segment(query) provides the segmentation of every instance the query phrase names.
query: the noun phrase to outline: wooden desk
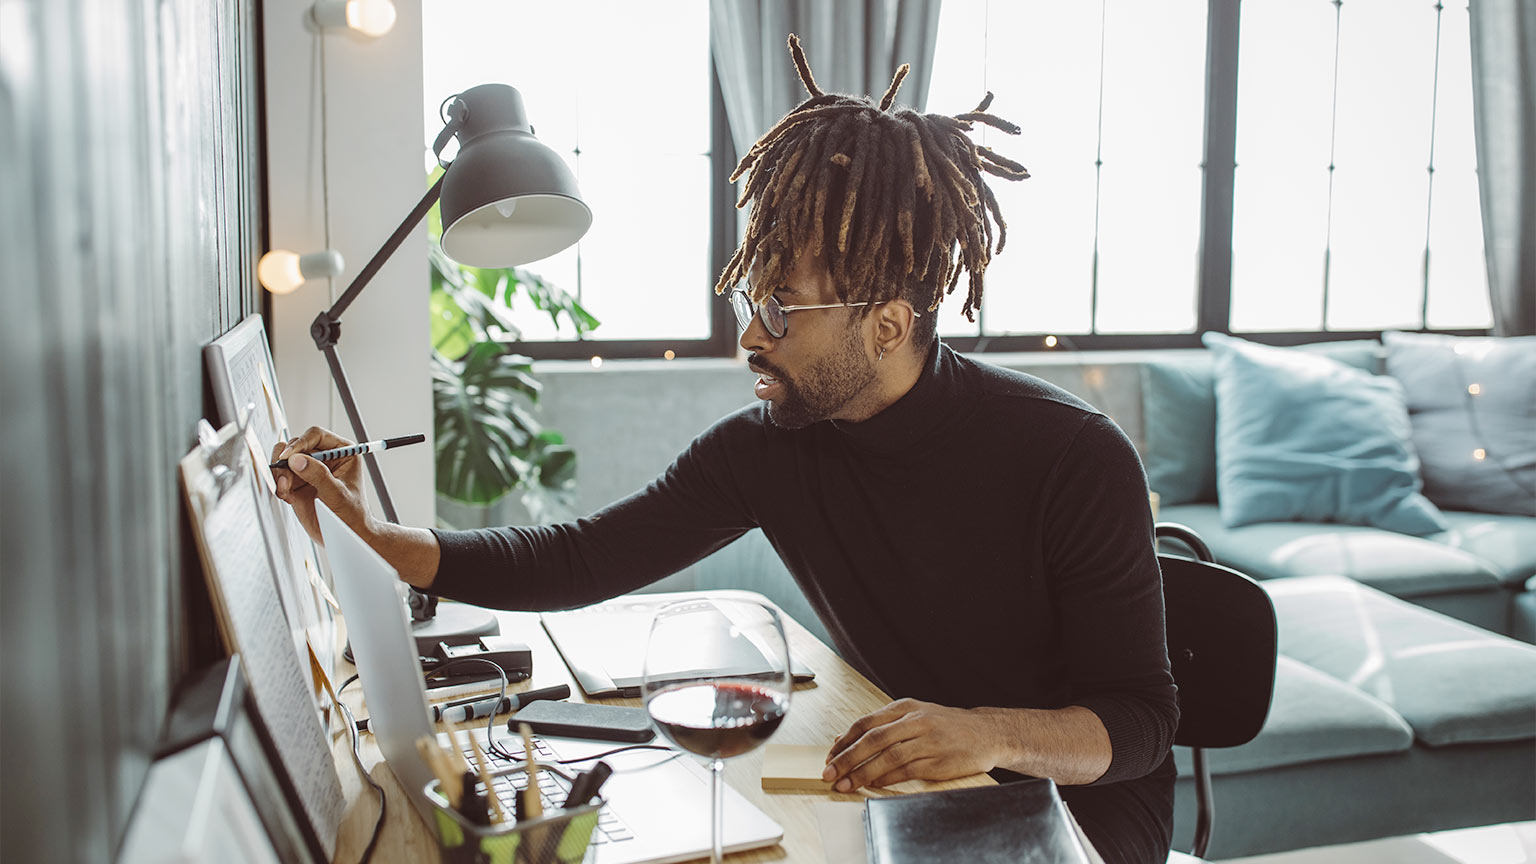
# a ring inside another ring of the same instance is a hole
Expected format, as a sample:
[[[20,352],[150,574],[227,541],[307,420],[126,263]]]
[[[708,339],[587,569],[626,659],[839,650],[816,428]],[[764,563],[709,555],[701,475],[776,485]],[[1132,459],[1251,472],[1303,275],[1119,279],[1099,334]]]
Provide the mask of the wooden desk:
[[[784,615],[791,653],[815,670],[816,682],[796,687],[786,719],[771,741],[780,743],[828,746],[858,718],[888,703],[889,698],[800,625]],[[861,794],[764,792],[759,783],[762,749],[726,762],[726,782],[784,827],[781,845],[726,856],[736,862],[825,862],[820,831],[812,806],[815,801],[862,801]],[[362,756],[376,781],[387,791],[387,816],[373,860],[380,863],[437,861],[437,847],[429,826],[423,821],[382,759],[371,735],[363,735]],[[336,864],[355,864],[365,846],[377,817],[376,795],[356,775],[344,736],[338,739],[336,755],[350,805],[340,830],[335,858]],[[513,692],[568,683],[574,700],[587,701],[534,614],[498,612],[502,633],[527,643],[533,649],[535,674],[532,681],[513,686]],[[912,781],[891,787],[891,791],[906,792],[994,785],[985,774],[943,783]],[[640,699],[602,699],[607,704],[640,705]],[[352,673],[338,669],[339,681]]]

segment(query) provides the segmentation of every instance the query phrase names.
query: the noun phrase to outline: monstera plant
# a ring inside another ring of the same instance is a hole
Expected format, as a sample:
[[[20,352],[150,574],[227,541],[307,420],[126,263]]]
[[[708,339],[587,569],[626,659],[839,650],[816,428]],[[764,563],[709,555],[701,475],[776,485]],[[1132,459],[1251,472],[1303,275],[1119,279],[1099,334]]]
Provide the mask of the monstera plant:
[[[538,400],[542,387],[532,374],[532,361],[516,349],[523,335],[514,318],[530,312],[549,315],[558,329],[563,321],[580,336],[592,332],[600,323],[566,292],[523,268],[481,269],[458,264],[447,257],[440,246],[441,224],[435,206],[429,217],[430,252],[432,371],[438,495],[462,504],[486,508],[515,490],[521,490],[523,504],[536,521],[563,517],[572,511],[577,456],[557,431],[546,428],[528,411]]]

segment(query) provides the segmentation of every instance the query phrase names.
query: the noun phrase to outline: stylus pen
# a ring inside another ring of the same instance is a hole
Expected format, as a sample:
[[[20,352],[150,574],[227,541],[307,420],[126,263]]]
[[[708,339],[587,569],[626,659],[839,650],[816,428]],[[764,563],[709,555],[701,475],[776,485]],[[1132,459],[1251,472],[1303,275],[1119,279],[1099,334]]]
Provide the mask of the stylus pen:
[[[568,685],[557,686],[510,695],[497,702],[496,698],[451,703],[442,706],[440,711],[434,706],[435,719],[462,723],[490,716],[494,705],[496,714],[514,712],[534,701],[567,699],[570,695],[570,689]]]
[[[380,451],[424,442],[426,437],[422,434],[412,435],[371,441],[347,447],[302,454],[322,462],[329,462],[360,454]],[[288,459],[282,459],[270,464],[270,469],[288,469]]]

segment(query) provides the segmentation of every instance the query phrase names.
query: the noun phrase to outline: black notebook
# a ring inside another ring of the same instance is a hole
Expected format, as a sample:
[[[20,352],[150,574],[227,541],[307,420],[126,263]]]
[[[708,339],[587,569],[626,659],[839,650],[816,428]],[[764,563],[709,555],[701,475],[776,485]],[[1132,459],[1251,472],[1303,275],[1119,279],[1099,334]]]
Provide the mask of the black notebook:
[[[869,864],[903,864],[907,862],[997,862],[1001,864],[1085,864],[1089,860],[1058,794],[1055,784],[1048,780],[1032,779],[995,786],[868,799],[865,806],[866,839]]]

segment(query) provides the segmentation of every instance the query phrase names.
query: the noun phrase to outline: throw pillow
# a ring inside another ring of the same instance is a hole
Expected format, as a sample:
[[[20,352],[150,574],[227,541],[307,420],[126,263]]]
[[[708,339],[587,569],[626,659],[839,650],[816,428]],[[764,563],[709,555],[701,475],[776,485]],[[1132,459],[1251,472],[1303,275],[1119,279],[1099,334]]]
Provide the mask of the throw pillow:
[[[1212,354],[1208,351],[1164,352],[1141,366],[1144,427],[1144,457],[1150,490],[1157,492],[1163,506],[1217,501],[1216,430],[1216,400]],[[1372,372],[1379,372],[1378,343],[1366,339],[1298,345],[1296,350],[1319,353],[1355,367]]]
[[[1221,517],[1228,527],[1272,521],[1334,522],[1367,525],[1407,534],[1422,535],[1446,530],[1447,524],[1436,507],[1421,494],[1418,465],[1401,384],[1389,376],[1376,376],[1322,356],[1262,345],[1215,333],[1204,334],[1203,341],[1214,353],[1217,402],[1217,480]]]
[[[1388,371],[1405,389],[1415,448],[1420,456],[1424,495],[1444,509],[1536,516],[1536,337],[1459,337],[1435,334],[1384,332]]]

